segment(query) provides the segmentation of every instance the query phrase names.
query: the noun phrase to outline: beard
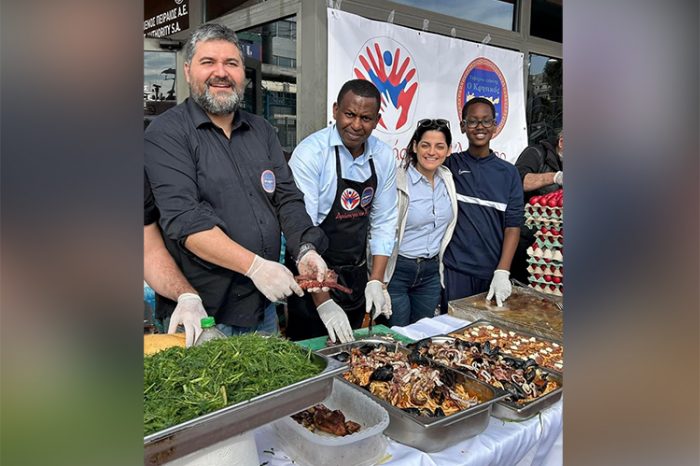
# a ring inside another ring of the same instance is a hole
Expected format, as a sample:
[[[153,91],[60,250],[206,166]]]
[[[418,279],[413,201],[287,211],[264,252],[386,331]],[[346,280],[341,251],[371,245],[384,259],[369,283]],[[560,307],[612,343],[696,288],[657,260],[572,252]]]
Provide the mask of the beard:
[[[194,101],[200,105],[207,113],[214,115],[225,115],[234,113],[242,105],[244,98],[244,90],[238,88],[234,80],[226,79],[223,80],[210,78],[204,84],[202,92],[190,85],[190,94]],[[210,83],[226,83],[231,85],[233,92],[227,95],[223,93],[215,93],[211,91]]]

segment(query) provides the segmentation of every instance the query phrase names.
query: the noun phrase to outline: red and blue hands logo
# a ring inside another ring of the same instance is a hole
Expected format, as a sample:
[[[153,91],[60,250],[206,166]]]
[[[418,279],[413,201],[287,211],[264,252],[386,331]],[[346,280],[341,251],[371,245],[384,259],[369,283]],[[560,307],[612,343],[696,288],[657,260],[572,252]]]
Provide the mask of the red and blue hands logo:
[[[414,103],[419,86],[415,61],[405,49],[395,41],[386,37],[372,38],[364,45],[363,49],[355,60],[354,73],[357,78],[365,79],[373,83],[380,92],[382,100],[380,109],[381,117],[377,129],[381,131],[391,133],[402,132],[410,127],[409,123],[414,109]]]
[[[346,188],[341,195],[341,205],[345,210],[350,211],[354,209],[359,204],[361,199],[359,194],[355,190],[351,188]]]

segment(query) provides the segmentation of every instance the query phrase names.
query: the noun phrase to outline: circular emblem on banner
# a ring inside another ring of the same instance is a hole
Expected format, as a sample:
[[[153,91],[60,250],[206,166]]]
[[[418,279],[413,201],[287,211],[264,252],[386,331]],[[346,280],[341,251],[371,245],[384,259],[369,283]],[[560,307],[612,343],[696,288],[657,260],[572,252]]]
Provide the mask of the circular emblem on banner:
[[[345,210],[350,211],[357,207],[360,202],[360,197],[358,193],[354,189],[348,188],[343,191],[341,195],[341,205]]]
[[[364,79],[373,83],[380,92],[382,101],[380,111],[381,117],[375,130],[386,134],[397,134],[413,128],[412,123],[416,105],[419,83],[415,59],[407,48],[393,39],[385,36],[380,36],[368,39],[358,52],[353,65],[353,76],[360,79]]]
[[[276,181],[274,173],[270,170],[265,170],[261,176],[261,183],[264,190],[268,193],[274,193],[276,186]]]
[[[494,104],[496,111],[496,126],[493,137],[494,138],[499,134],[505,125],[508,116],[509,104],[507,85],[504,76],[498,67],[490,60],[483,57],[479,57],[468,64],[459,82],[456,98],[458,120],[462,119],[461,112],[465,103],[475,97],[483,97],[488,99]]]
[[[370,204],[373,198],[374,193],[374,189],[372,187],[368,187],[363,190],[361,198],[361,207],[365,208],[366,206]]]

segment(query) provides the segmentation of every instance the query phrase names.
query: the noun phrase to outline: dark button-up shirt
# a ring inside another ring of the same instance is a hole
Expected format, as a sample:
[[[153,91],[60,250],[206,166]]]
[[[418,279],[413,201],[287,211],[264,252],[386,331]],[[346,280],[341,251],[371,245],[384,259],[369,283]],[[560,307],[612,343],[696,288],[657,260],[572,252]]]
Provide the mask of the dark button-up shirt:
[[[280,232],[284,231],[289,251],[296,257],[301,242],[312,242],[321,253],[327,246],[327,239],[321,230],[313,225],[304,207],[303,196],[295,184],[273,127],[262,118],[243,111],[236,112],[230,140],[209,118],[199,105],[189,99],[160,116],[148,126],[145,135],[145,167],[160,215],[159,222],[164,233],[166,245],[187,278],[199,293],[209,314],[215,316],[217,323],[249,327],[262,320],[264,307],[269,303],[247,277],[198,258],[183,246],[188,235],[218,226],[235,242],[266,259],[277,261],[280,255]]]
[[[149,182],[146,174],[144,172],[144,226],[150,225],[158,220],[159,215],[156,207],[155,202]]]

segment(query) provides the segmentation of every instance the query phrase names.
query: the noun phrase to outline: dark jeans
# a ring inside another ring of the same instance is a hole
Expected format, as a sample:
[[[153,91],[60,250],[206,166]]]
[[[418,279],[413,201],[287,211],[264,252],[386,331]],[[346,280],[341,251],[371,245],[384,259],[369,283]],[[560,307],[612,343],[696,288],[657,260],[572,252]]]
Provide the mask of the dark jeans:
[[[490,287],[491,279],[484,279],[461,273],[445,267],[444,271],[445,289],[443,289],[441,303],[441,313],[448,313],[448,301],[460,299],[488,291]]]
[[[279,335],[279,328],[277,312],[275,303],[271,303],[265,308],[263,321],[251,327],[245,327],[223,324],[216,324],[217,328],[223,332],[226,336],[233,336],[256,332],[260,334],[271,335]]]
[[[534,233],[536,229],[530,229],[524,225],[521,228],[519,242],[512,261],[510,272],[510,278],[518,281],[524,284],[528,283],[529,274],[527,270],[528,265],[527,261],[528,259],[527,250],[536,240]]]
[[[437,256],[431,259],[409,259],[399,255],[393,275],[388,287],[388,291],[391,297],[392,305],[392,314],[389,320],[389,325],[405,326],[415,322],[424,317],[433,317],[440,300],[441,287],[439,273],[439,260]]]

